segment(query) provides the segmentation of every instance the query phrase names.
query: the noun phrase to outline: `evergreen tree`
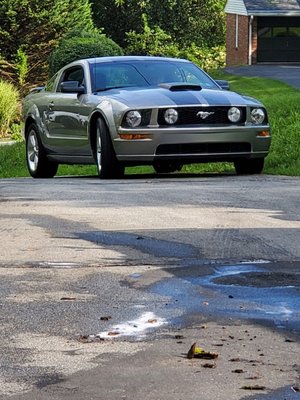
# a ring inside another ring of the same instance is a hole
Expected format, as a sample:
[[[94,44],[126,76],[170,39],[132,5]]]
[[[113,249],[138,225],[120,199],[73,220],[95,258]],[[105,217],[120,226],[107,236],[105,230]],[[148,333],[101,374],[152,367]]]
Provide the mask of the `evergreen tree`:
[[[23,71],[22,79],[24,79],[24,68],[25,64],[27,68],[27,73],[30,73],[30,81],[34,82],[38,84],[44,81],[47,74],[48,67],[47,62],[48,56],[55,46],[58,39],[71,30],[77,29],[94,30],[90,4],[88,0],[1,0],[0,9],[0,68],[1,66],[0,75],[6,78],[10,77],[15,82],[20,82],[19,70]]]

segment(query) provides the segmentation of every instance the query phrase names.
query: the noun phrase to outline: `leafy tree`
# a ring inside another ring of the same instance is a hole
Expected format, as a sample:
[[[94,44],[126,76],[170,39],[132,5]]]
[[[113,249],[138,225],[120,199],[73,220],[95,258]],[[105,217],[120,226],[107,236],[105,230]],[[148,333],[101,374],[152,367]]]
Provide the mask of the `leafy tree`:
[[[122,4],[112,0],[91,0],[94,22],[98,28],[104,28],[105,33],[122,47],[126,46],[126,32],[133,31],[141,32],[143,27],[141,16],[142,16],[142,9],[139,1],[135,0],[127,0]]]
[[[120,0],[91,0],[94,14],[95,25],[103,27],[105,32],[114,40],[124,47],[125,43],[125,32],[134,31],[137,33],[143,33],[143,25],[142,14],[146,14],[150,26],[158,26],[173,38],[172,40],[182,46],[189,46],[193,41],[199,46],[213,47],[224,43],[225,39],[225,17],[223,10],[225,6],[226,0]]]
[[[90,4],[88,0],[1,0],[0,9],[0,65],[2,64],[0,76],[7,79],[9,78],[15,82],[23,82],[25,75],[30,73],[30,79],[38,84],[44,81],[48,69],[47,62],[48,55],[52,51],[56,44],[58,39],[71,30],[76,29],[94,30]]]

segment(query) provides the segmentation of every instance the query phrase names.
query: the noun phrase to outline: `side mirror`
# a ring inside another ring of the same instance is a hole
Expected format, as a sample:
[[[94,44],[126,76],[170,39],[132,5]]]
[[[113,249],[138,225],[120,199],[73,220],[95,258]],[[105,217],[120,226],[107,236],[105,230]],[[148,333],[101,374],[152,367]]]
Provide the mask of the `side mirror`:
[[[85,93],[85,89],[84,86],[81,85],[80,86],[78,81],[65,81],[60,84],[60,88],[62,93],[74,93],[81,94]]]
[[[222,88],[220,89],[226,90],[230,90],[230,86],[228,81],[224,80],[216,80],[216,83]]]

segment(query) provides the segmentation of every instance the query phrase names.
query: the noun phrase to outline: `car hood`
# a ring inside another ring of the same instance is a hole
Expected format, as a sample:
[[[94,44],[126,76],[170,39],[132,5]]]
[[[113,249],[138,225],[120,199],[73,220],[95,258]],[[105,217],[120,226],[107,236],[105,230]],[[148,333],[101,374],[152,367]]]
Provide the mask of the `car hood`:
[[[168,106],[166,107],[195,106],[234,106],[243,106],[250,105],[257,106],[262,104],[255,99],[241,95],[235,92],[223,90],[201,89],[203,90],[182,90],[174,91],[164,88],[154,87],[156,88],[122,89],[113,89],[106,93],[105,97],[122,103],[130,108],[151,108]]]

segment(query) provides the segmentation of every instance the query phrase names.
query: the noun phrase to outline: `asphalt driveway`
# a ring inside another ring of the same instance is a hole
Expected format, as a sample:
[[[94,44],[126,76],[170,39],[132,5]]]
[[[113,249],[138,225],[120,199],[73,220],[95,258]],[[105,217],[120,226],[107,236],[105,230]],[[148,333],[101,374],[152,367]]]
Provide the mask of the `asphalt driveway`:
[[[300,65],[270,65],[265,64],[265,65],[240,66],[234,67],[229,67],[224,70],[232,75],[251,76],[249,77],[255,76],[273,79],[282,81],[300,90]]]

